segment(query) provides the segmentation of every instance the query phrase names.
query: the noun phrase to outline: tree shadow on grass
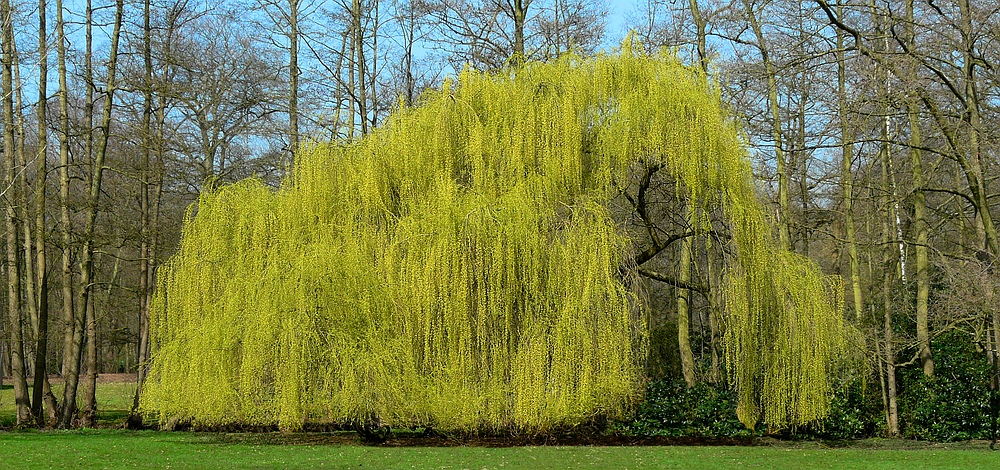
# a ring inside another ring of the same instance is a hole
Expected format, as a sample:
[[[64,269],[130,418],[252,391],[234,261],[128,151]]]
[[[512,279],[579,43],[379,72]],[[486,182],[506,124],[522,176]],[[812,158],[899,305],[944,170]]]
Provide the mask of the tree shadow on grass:
[[[763,439],[754,437],[720,438],[688,437],[643,437],[570,433],[563,433],[542,435],[447,435],[418,428],[414,430],[393,430],[383,442],[368,442],[354,431],[343,430],[326,432],[281,433],[276,431],[263,433],[241,432],[219,432],[210,435],[209,442],[224,444],[267,445],[368,445],[384,447],[489,447],[493,448],[535,446],[746,446],[767,445]]]

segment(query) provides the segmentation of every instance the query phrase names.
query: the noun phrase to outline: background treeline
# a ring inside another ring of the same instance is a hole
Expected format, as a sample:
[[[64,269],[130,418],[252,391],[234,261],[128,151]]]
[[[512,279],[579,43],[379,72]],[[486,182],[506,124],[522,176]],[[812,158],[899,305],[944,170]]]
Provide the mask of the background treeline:
[[[185,210],[203,189],[255,175],[277,187],[301,140],[355,139],[376,127],[395,106],[416,102],[421,92],[466,66],[493,71],[522,60],[547,60],[570,51],[589,55],[621,40],[625,30],[606,31],[608,5],[590,0],[116,1],[2,1],[3,105],[4,308],[0,370],[13,380],[20,422],[74,424],[79,387],[82,423],[93,423],[96,374],[138,371],[147,354],[145,319],[158,265],[175,251]],[[997,210],[1000,13],[995,5],[967,0],[843,1],[661,0],[630,4],[626,24],[650,50],[666,46],[719,81],[723,96],[744,128],[763,198],[771,202],[780,242],[844,278],[847,316],[866,332],[865,366],[843,371],[838,399],[853,406],[856,433],[956,438],[919,432],[917,423],[951,422],[962,432],[987,429],[1000,339],[1000,236],[991,215]],[[648,281],[652,343],[648,374],[659,383],[649,397],[688,396],[665,392],[672,380],[726,394],[727,375],[721,344],[726,323],[718,282],[725,254],[707,247],[729,233],[721,223],[708,232],[693,229],[687,203],[665,172],[650,166],[626,187],[620,210],[635,243],[635,262]],[[48,394],[47,372],[69,380],[61,397]]]

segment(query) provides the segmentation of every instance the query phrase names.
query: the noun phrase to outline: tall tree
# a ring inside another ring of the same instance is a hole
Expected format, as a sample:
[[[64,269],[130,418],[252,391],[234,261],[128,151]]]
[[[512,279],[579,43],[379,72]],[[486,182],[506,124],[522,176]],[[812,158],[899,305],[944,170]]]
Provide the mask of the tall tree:
[[[925,192],[926,178],[923,169],[923,144],[918,98],[914,92],[907,91],[905,104],[909,127],[909,149],[913,182],[913,212],[916,296],[915,302],[916,324],[919,357],[923,371],[926,376],[934,376],[934,362],[932,358],[928,317],[930,282],[928,252],[929,230],[927,201]],[[907,0],[903,25],[906,48],[913,51],[916,46],[914,0]],[[917,64],[910,58],[905,66],[906,82],[910,87],[917,87],[919,82]]]
[[[139,336],[137,352],[137,385],[129,419],[129,427],[141,427],[141,416],[138,411],[139,400],[146,374],[149,349],[149,309],[152,269],[155,266],[152,259],[152,226],[156,221],[152,214],[150,194],[154,172],[151,167],[151,159],[155,138],[153,134],[153,109],[154,105],[153,82],[151,0],[143,0],[142,55],[143,66],[142,85],[143,102],[142,115],[142,154],[140,190],[140,203],[139,316]]]
[[[288,30],[289,52],[289,144],[290,151],[294,154],[299,151],[299,126],[298,105],[300,69],[298,64],[299,56],[299,0],[289,0],[288,19],[289,26]]]
[[[40,427],[44,425],[43,398],[44,384],[47,380],[48,302],[48,270],[46,264],[46,235],[48,231],[46,224],[46,191],[48,140],[47,104],[48,98],[47,89],[48,71],[47,9],[46,0],[39,0],[38,9],[39,71],[37,117],[38,121],[38,136],[35,177],[35,243],[36,255],[35,270],[37,275],[36,292],[36,313],[35,324],[36,338],[32,411]]]
[[[688,387],[693,387],[696,381],[693,352],[690,343],[690,320],[691,290],[683,286],[677,288],[678,341],[683,377]],[[699,69],[707,78],[708,74],[707,40],[706,33],[707,25],[699,7],[697,0],[690,0],[689,5],[692,20],[695,26],[696,32],[695,42]],[[679,280],[685,284],[690,284],[691,276],[694,236],[689,236],[682,239],[680,248],[681,252],[678,266]],[[686,217],[689,226],[693,227],[696,223],[696,207],[690,198],[685,207]]]
[[[70,186],[69,165],[68,158],[60,170],[60,193],[62,201],[61,209],[63,246],[63,355],[62,374],[64,382],[62,414],[59,418],[59,428],[71,428],[77,412],[77,395],[80,379],[80,364],[83,351],[85,314],[85,304],[78,286],[87,286],[81,281],[78,285],[73,277],[72,253],[76,248],[76,244],[72,243],[72,220],[70,214]],[[94,124],[94,79],[93,64],[94,10],[92,0],[87,0],[85,14],[84,85],[86,89],[84,93],[84,112],[83,153],[87,159],[93,158]]]
[[[287,86],[274,71],[281,68],[274,51],[262,48],[246,25],[233,22],[224,9],[201,14],[185,3],[177,5],[176,26],[168,30],[171,36],[163,66],[171,71],[171,80],[163,80],[162,89],[173,105],[173,112],[166,117],[173,123],[172,140],[177,153],[185,157],[168,162],[191,194],[198,194],[203,184],[217,180],[230,181],[254,175],[254,156],[250,147],[254,139],[287,135],[287,126],[272,124],[273,117],[286,108]]]
[[[3,94],[2,100],[3,110],[3,144],[5,165],[4,188],[7,188],[4,195],[6,234],[6,268],[8,291],[8,310],[12,372],[17,423],[21,425],[31,421],[31,397],[29,397],[25,374],[21,304],[20,270],[18,260],[19,251],[17,217],[14,205],[17,197],[16,182],[17,166],[15,156],[14,110],[13,103],[14,92],[12,78],[12,70],[16,55],[13,48],[14,34],[13,11],[9,0],[0,0],[0,25],[2,36],[2,84],[0,90]]]
[[[116,0],[114,25],[112,34],[103,101],[103,110],[100,128],[101,133],[91,169],[91,175],[87,206],[87,212],[80,267],[81,271],[81,282],[80,293],[86,314],[86,333],[87,343],[86,378],[84,390],[85,403],[82,415],[83,426],[93,426],[96,420],[97,339],[97,322],[94,304],[95,280],[94,269],[94,237],[102,183],[111,130],[112,110],[117,78],[116,74],[118,49],[122,26],[124,10],[124,0]]]
[[[778,180],[778,197],[777,220],[779,239],[782,246],[790,250],[792,246],[790,230],[790,209],[789,194],[791,185],[787,160],[785,154],[780,105],[778,98],[777,70],[771,56],[771,49],[764,29],[759,19],[760,12],[755,7],[752,0],[742,0],[746,16],[755,38],[755,46],[759,53],[764,70],[764,76],[767,86],[767,103],[774,146],[775,162]]]
[[[643,315],[631,314],[626,286],[634,265],[626,238],[604,204],[622,189],[631,197],[639,179],[656,171],[668,172],[701,206],[724,206],[732,221],[732,239],[724,242],[743,261],[726,271],[731,345],[728,352],[740,390],[740,419],[752,426],[763,418],[774,429],[818,418],[826,411],[827,361],[836,360],[847,331],[816,266],[774,246],[735,130],[701,75],[664,57],[644,57],[627,45],[620,58],[571,59],[500,77],[466,72],[452,92],[430,95],[425,104],[399,112],[402,123],[348,146],[305,154],[296,167],[295,186],[276,194],[253,180],[204,194],[169,274],[163,274],[154,327],[153,367],[144,398],[147,409],[221,424],[254,416],[286,428],[298,429],[315,399],[336,396],[332,419],[391,424],[429,419],[449,427],[544,429],[556,423],[574,422],[591,413],[591,395],[607,398],[633,389],[642,358]],[[332,232],[323,228],[337,219],[357,226]],[[354,287],[329,284],[331,266],[345,274],[334,276]],[[467,400],[464,395],[514,397],[506,400]],[[595,107],[610,116],[595,123],[591,117]],[[343,312],[369,320],[344,323]],[[315,239],[309,234],[315,228],[333,238]],[[662,132],[683,122],[688,132]],[[300,273],[287,277],[288,266],[301,266]],[[385,317],[403,309],[415,315]],[[302,236],[315,241],[303,252]],[[230,325],[221,338],[216,323]],[[587,164],[591,153],[607,156]],[[561,396],[559,408],[544,404]],[[375,324],[385,333],[365,333]],[[370,338],[361,346],[349,338]],[[299,209],[273,210],[288,203]]]
[[[899,434],[899,418],[897,398],[896,365],[892,314],[893,310],[893,293],[896,275],[899,269],[899,261],[895,225],[897,221],[894,209],[895,203],[892,196],[891,181],[892,166],[890,160],[891,156],[887,140],[884,138],[878,158],[881,164],[881,188],[883,212],[882,222],[883,242],[883,271],[882,300],[884,343],[885,356],[882,361],[885,367],[887,408],[886,413],[888,435],[893,438]]]
[[[837,108],[840,127],[841,157],[840,172],[840,183],[843,208],[843,219],[849,267],[852,305],[854,312],[854,320],[860,323],[864,307],[856,226],[854,209],[855,189],[853,167],[855,144],[855,132],[850,113],[847,83],[847,68],[848,54],[844,40],[844,32],[836,28],[837,78]],[[843,15],[843,5],[838,5],[838,14]]]
[[[293,154],[298,150],[300,135],[299,123],[300,117],[299,106],[301,69],[299,65],[301,37],[302,33],[300,25],[306,20],[307,10],[313,10],[314,5],[308,2],[304,4],[298,0],[258,0],[257,8],[266,16],[266,24],[260,25],[266,35],[272,36],[271,43],[287,53],[288,87],[288,100],[287,105],[288,121],[287,136],[289,153]],[[288,45],[281,44],[275,39],[282,37]]]
[[[593,52],[603,41],[605,24],[603,11],[598,2],[586,0],[432,0],[427,3],[439,39],[437,47],[450,54],[454,69],[459,69],[467,63],[478,69],[497,70],[509,64],[516,65],[528,60],[542,60],[555,57],[566,51],[576,49],[586,52]]]
[[[57,18],[57,39],[56,43],[59,90],[60,128],[59,143],[60,164],[59,168],[60,188],[60,240],[62,245],[61,264],[61,279],[63,334],[63,353],[62,376],[64,380],[62,413],[57,424],[61,428],[69,428],[76,413],[76,399],[79,377],[79,355],[82,323],[74,306],[74,283],[72,261],[72,253],[74,246],[72,242],[72,221],[70,213],[70,147],[69,92],[67,74],[67,56],[63,0],[56,0]],[[90,6],[88,1],[87,10],[88,20]]]
[[[351,27],[352,45],[351,49],[354,53],[352,59],[354,66],[351,71],[350,80],[352,84],[357,83],[356,91],[352,85],[351,92],[355,93],[353,103],[357,106],[356,111],[360,124],[361,134],[365,135],[368,131],[368,113],[369,115],[367,84],[368,63],[365,57],[365,30],[363,26],[362,0],[352,0],[350,12],[351,16]],[[358,75],[355,83],[355,70]],[[352,122],[354,112],[352,107]],[[353,134],[353,124],[351,130]]]

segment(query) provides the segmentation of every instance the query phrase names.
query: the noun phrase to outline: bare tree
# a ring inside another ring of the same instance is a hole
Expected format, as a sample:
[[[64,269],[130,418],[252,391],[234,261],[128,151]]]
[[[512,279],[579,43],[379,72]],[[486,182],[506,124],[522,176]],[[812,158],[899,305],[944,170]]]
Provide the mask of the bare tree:
[[[105,162],[111,130],[112,109],[117,77],[116,73],[118,49],[124,14],[124,0],[116,0],[114,24],[108,61],[102,119],[100,127],[101,132],[91,170],[92,174],[90,182],[87,217],[81,256],[81,302],[86,311],[87,353],[86,368],[87,376],[84,389],[85,404],[82,415],[83,426],[93,426],[96,421],[96,381],[98,373],[97,366],[97,322],[94,307],[94,235]]]
[[[483,70],[497,70],[508,64],[519,64],[526,60],[540,60],[557,56],[567,51],[578,50],[585,53],[594,51],[604,38],[605,12],[601,3],[585,0],[463,0],[426,0],[427,9],[436,26],[442,49],[451,56],[455,68],[459,69],[466,63]]]
[[[18,170],[15,159],[15,147],[12,69],[15,60],[13,22],[13,12],[9,0],[0,0],[0,27],[2,31],[3,57],[1,86],[3,111],[5,173],[3,189],[5,212],[7,253],[5,269],[8,283],[8,312],[11,347],[11,359],[17,424],[24,424],[31,421],[31,406],[25,376],[22,328],[20,284],[20,272],[18,262],[18,232],[15,206],[17,194],[15,183]]]
[[[38,34],[39,40],[39,77],[38,90],[39,96],[37,108],[38,124],[38,148],[35,160],[35,239],[36,258],[35,271],[37,275],[36,294],[38,299],[31,299],[35,304],[36,317],[34,318],[36,338],[32,411],[39,425],[44,426],[43,398],[44,384],[48,379],[46,369],[48,330],[48,271],[46,265],[46,238],[47,230],[45,213],[46,207],[47,152],[48,148],[47,117],[48,47],[46,17],[47,19],[47,6],[45,0],[39,0],[38,8],[39,22]],[[56,410],[50,409],[54,416]]]
[[[184,23],[185,29],[174,31],[164,66],[171,68],[172,78],[163,84],[163,91],[176,105],[175,112],[167,116],[167,120],[175,120],[177,150],[185,159],[173,161],[175,171],[186,176],[186,185],[196,194],[202,185],[217,178],[228,180],[241,175],[248,176],[245,171],[253,158],[251,146],[254,138],[268,138],[276,129],[268,122],[283,106],[279,105],[281,81],[277,74],[273,54],[259,47],[246,29],[232,22],[223,11],[210,14],[179,13],[190,17]]]

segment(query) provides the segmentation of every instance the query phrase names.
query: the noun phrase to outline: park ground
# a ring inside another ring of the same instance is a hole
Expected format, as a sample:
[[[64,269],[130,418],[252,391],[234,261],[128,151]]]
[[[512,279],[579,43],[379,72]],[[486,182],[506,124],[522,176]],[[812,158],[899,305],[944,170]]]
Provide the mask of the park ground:
[[[747,445],[647,445],[663,443],[649,440],[608,441],[616,445],[508,445],[511,441],[430,439],[397,437],[380,446],[361,445],[351,433],[248,433],[129,431],[114,428],[124,420],[134,389],[133,382],[103,380],[98,389],[103,407],[98,421],[102,428],[67,431],[0,431],[0,468],[20,469],[73,468],[291,468],[384,469],[546,469],[583,468],[618,469],[742,469],[746,468],[875,469],[1000,469],[1000,451],[990,451],[986,440],[944,444],[904,440],[875,439],[844,442],[783,441],[761,438],[740,442]],[[14,414],[8,381],[0,396],[0,421],[5,427]],[[53,383],[54,392],[62,385]]]

